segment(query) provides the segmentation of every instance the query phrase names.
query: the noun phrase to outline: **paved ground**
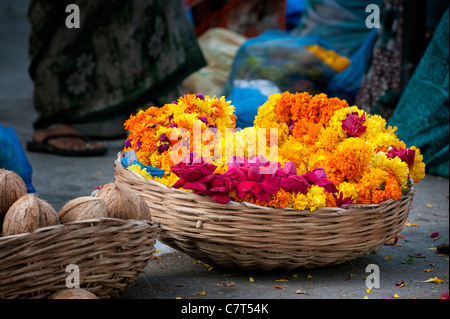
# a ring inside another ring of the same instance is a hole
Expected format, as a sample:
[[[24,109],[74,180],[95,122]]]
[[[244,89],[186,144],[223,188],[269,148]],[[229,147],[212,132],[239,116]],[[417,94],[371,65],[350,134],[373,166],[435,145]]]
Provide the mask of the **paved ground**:
[[[435,250],[438,245],[449,243],[449,179],[433,176],[428,176],[417,185],[417,193],[408,221],[416,226],[404,227],[398,246],[383,246],[375,253],[337,266],[307,270],[261,272],[257,271],[242,271],[238,269],[222,269],[216,266],[211,268],[179,252],[171,252],[167,247],[158,245],[162,250],[160,258],[150,261],[145,272],[120,295],[122,299],[137,298],[164,299],[238,299],[382,299],[397,296],[401,299],[413,298],[436,299],[448,291],[449,273],[448,255],[440,256]],[[13,126],[24,148],[32,132],[32,124],[36,116],[32,103],[32,83],[28,76],[27,44],[29,28],[26,18],[27,0],[0,2],[0,124],[6,127]],[[114,157],[123,145],[123,140],[106,142],[110,150],[104,157],[75,159],[32,153],[26,153],[33,168],[33,184],[40,196],[59,209],[67,201],[78,196],[87,195],[97,186],[114,180]],[[370,264],[379,265],[381,286],[368,292],[366,286],[366,267]],[[422,282],[434,277],[444,280],[444,283]],[[440,237],[436,240],[430,237],[433,232],[440,232]],[[395,284],[403,281],[407,286],[399,287]],[[409,257],[420,254],[416,259]]]

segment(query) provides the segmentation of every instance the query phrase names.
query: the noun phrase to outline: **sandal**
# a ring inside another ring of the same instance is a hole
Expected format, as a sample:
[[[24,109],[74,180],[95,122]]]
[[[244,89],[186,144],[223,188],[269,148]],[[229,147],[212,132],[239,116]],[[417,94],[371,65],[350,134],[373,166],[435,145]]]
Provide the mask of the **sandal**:
[[[97,156],[104,155],[107,151],[107,147],[101,147],[92,149],[78,150],[69,150],[61,149],[52,145],[48,143],[51,139],[68,137],[71,138],[78,138],[83,140],[86,142],[86,146],[89,147],[89,144],[93,141],[88,137],[79,133],[75,133],[71,134],[56,134],[47,136],[42,142],[32,141],[27,142],[27,150],[33,152],[47,153],[56,155],[65,156],[78,156],[82,157],[89,156]]]

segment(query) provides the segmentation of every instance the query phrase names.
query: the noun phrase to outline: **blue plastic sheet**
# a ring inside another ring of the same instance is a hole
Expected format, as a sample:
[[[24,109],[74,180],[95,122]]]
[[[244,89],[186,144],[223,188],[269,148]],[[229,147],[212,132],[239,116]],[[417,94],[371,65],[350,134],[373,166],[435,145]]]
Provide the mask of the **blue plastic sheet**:
[[[254,118],[257,114],[258,108],[266,102],[268,97],[264,95],[256,88],[244,88],[234,87],[231,92],[228,98],[231,100],[236,110],[235,115],[237,116],[236,123],[236,128],[243,128],[253,126]]]
[[[16,134],[14,128],[10,127],[6,128],[0,125],[0,168],[15,172],[23,179],[27,187],[27,193],[35,193],[35,190],[32,184],[32,168]]]
[[[132,165],[139,165],[142,169],[146,169],[147,172],[152,176],[161,177],[165,174],[165,170],[149,166],[146,166],[137,160],[137,158],[135,150],[127,150],[129,151],[125,152],[125,156],[121,158],[121,162],[124,167],[128,167]]]
[[[326,88],[325,93],[330,96],[337,97],[341,99],[345,99],[349,104],[354,104],[358,92],[363,78],[369,64],[373,47],[377,38],[377,30],[373,28],[361,46],[350,58],[351,62],[350,66],[341,72],[337,73],[329,82]]]
[[[327,42],[316,36],[293,36],[285,32],[274,30],[268,30],[259,36],[248,40],[241,46],[235,56],[230,74],[225,86],[223,95],[228,96],[235,85],[235,80],[242,80],[249,81],[262,79],[270,81],[283,91],[301,92],[306,90],[312,92],[319,93],[323,92],[329,80],[337,73],[333,68],[320,58],[305,47],[316,44],[328,50],[334,50]]]

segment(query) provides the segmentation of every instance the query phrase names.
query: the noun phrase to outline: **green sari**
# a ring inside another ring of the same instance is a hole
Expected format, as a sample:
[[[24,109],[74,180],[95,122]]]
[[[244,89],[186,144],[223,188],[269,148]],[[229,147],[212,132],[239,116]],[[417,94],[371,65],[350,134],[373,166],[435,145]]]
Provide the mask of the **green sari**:
[[[34,84],[34,105],[39,117],[34,124],[35,129],[42,129],[54,124],[74,124],[100,122],[118,118],[125,118],[138,109],[149,104],[160,106],[176,98],[178,94],[177,87],[183,79],[206,64],[182,0],[142,0],[122,1],[100,0],[31,0],[28,15],[31,26],[31,32],[29,40],[29,54],[31,61],[29,71]],[[79,7],[80,28],[67,28],[66,20],[74,11],[65,12],[68,4],[75,4]]]

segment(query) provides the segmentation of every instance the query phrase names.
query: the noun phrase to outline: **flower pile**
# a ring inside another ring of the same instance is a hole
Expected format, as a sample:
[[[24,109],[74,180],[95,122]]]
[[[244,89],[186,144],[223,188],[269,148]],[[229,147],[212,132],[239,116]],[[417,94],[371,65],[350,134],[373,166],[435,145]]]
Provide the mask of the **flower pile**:
[[[132,166],[142,175],[167,185],[208,196],[220,203],[226,203],[232,200],[273,207],[291,207],[295,209],[313,211],[321,207],[339,207],[350,204],[376,204],[391,199],[397,200],[409,190],[410,180],[417,182],[425,176],[425,166],[420,150],[414,147],[406,148],[406,144],[395,136],[396,128],[386,127],[386,121],[378,115],[369,115],[355,106],[349,106],[345,100],[329,98],[324,94],[294,93],[285,92],[271,95],[259,109],[253,126],[227,135],[227,130],[235,128],[234,107],[223,97],[219,99],[193,95],[187,95],[161,108],[154,107],[130,117],[124,125],[130,132],[124,150],[135,150],[140,163],[166,171],[162,177],[152,176],[139,165]],[[196,120],[201,122],[200,138],[195,135],[193,124]],[[275,156],[266,154],[276,150]],[[197,138],[201,143],[192,143]],[[261,155],[261,142],[264,148]]]
[[[261,106],[253,124],[260,128],[277,127],[279,132],[278,141],[278,155],[296,165],[299,175],[319,167],[323,168],[328,178],[342,194],[344,198],[350,197],[356,204],[376,204],[391,198],[397,201],[408,189],[409,178],[417,182],[425,176],[425,166],[420,150],[414,147],[407,149],[405,143],[397,138],[395,134],[396,128],[386,127],[386,121],[380,116],[367,114],[356,106],[349,106],[346,101],[335,98],[329,98],[324,94],[294,93],[286,92],[270,96],[265,104]]]
[[[132,167],[144,177],[154,179],[166,185],[171,185],[178,179],[176,175],[170,173],[170,168],[184,157],[194,151],[195,137],[199,135],[208,138],[199,140],[197,144],[202,150],[205,145],[214,144],[216,134],[220,133],[224,134],[226,128],[234,129],[236,117],[234,113],[234,107],[230,101],[226,101],[224,97],[216,98],[205,97],[199,94],[189,94],[181,97],[177,100],[165,105],[160,108],[152,106],[133,115],[125,122],[124,128],[130,132],[128,138],[125,142],[124,151],[135,150],[137,159],[143,165]],[[164,170],[167,174],[160,176],[154,177],[142,166],[148,166]]]

